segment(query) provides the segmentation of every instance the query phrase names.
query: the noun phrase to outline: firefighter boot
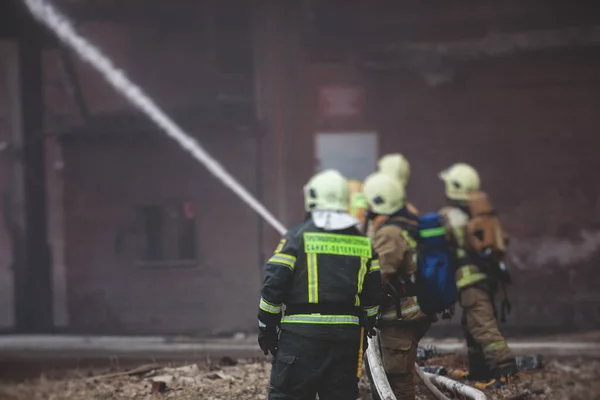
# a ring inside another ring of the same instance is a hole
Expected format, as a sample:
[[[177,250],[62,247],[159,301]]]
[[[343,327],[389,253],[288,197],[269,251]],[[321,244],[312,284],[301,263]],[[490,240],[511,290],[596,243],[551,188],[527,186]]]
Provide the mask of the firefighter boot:
[[[488,381],[494,377],[487,364],[484,356],[482,352],[475,349],[469,348],[468,358],[468,362],[469,370],[467,379],[473,381]]]
[[[513,359],[513,361],[498,367],[494,370],[494,378],[490,380],[477,382],[473,386],[479,390],[483,390],[491,388],[496,388],[504,386],[509,385],[517,378],[518,369]]]

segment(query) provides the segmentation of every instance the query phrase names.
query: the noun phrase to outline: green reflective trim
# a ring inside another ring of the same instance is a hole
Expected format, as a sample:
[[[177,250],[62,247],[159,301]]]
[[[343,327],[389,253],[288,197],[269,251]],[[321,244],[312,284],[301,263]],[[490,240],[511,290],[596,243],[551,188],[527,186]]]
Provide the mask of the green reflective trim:
[[[370,272],[372,272],[380,270],[380,264],[378,259],[376,260],[372,260],[371,265],[369,271]]]
[[[357,217],[358,211],[360,209],[368,209],[369,206],[368,201],[366,197],[363,193],[357,192],[352,195],[351,202],[350,201],[351,207],[351,212],[350,214],[355,217]]]
[[[409,245],[411,249],[415,249],[417,246],[417,242],[411,237],[409,233],[404,230],[401,230],[401,234],[405,240]]]
[[[304,249],[306,253],[323,254],[364,257],[368,258],[372,258],[372,250],[370,238],[359,236],[345,235],[326,233],[320,233],[306,232],[303,234],[304,240]]]
[[[447,233],[444,227],[438,227],[436,228],[432,228],[428,229],[420,230],[420,236],[423,238],[428,238],[436,236],[443,236]]]
[[[375,307],[365,308],[365,311],[368,317],[372,317],[377,315],[379,311],[380,306],[373,306]]]
[[[284,316],[281,321],[283,323],[312,324],[344,325],[359,325],[359,318],[355,316],[345,315],[332,315],[310,314],[296,314],[298,315]]]
[[[296,257],[281,253],[275,253],[268,261],[268,263],[281,265],[286,266],[293,270],[295,265],[296,259]]]
[[[485,274],[481,273],[477,273],[470,275],[461,279],[457,282],[457,288],[460,289],[486,279],[487,277]]]
[[[484,353],[495,352],[506,349],[508,347],[505,341],[497,341],[489,344],[483,347],[483,349]]]
[[[460,268],[459,270],[462,276],[457,282],[457,288],[460,289],[478,282],[488,278],[485,273],[473,273],[471,270],[471,266],[467,265]]]
[[[271,314],[279,314],[281,310],[281,306],[274,305],[266,301],[262,298],[261,297],[259,306],[260,310],[264,311]]]
[[[367,273],[368,267],[368,259],[364,257],[361,257],[361,262],[360,267],[358,272],[357,287],[357,291],[355,297],[355,306],[360,306],[360,294],[361,294],[363,290],[364,280]]]
[[[318,271],[317,258],[316,254],[312,253],[307,253],[307,265],[308,269],[307,273],[308,285],[308,303],[319,303],[318,282]]]

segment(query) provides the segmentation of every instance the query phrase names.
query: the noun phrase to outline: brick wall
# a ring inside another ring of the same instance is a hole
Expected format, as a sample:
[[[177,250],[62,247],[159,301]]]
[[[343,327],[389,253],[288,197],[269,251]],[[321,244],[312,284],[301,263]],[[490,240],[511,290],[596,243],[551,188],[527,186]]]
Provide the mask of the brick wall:
[[[562,52],[482,61],[458,68],[455,82],[445,87],[427,87],[422,79],[415,75],[396,73],[384,77],[371,76],[375,100],[371,111],[382,135],[382,151],[401,151],[409,157],[413,171],[408,194],[421,210],[435,210],[443,201],[443,187],[436,174],[454,162],[467,162],[477,167],[481,174],[483,188],[490,193],[513,239],[511,261],[516,281],[513,290],[514,313],[508,324],[509,329],[546,329],[599,327],[600,323],[599,295],[596,288],[600,281],[600,272],[595,265],[600,259],[600,184],[595,176],[600,138],[598,131],[600,124],[600,79],[597,73],[600,63],[600,50],[589,50],[578,52]]]
[[[81,332],[142,333],[194,333],[206,335],[248,329],[254,326],[260,277],[256,237],[257,218],[253,212],[191,157],[166,139],[148,137],[102,138],[97,141],[89,140],[64,141],[66,231],[70,330]],[[177,198],[195,201],[199,207],[197,224],[199,261],[197,266],[185,268],[143,268],[135,265],[135,255],[126,241],[122,253],[115,251],[115,240],[119,231],[130,226],[133,219],[133,207],[137,204],[150,204]],[[247,188],[254,190],[255,141],[251,138],[227,139],[210,142],[207,147]]]

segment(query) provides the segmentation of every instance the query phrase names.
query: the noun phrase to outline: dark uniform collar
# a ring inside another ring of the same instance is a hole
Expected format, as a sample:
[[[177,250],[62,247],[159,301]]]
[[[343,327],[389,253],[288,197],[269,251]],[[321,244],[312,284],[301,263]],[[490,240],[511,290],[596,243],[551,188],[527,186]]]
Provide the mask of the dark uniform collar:
[[[460,209],[466,213],[470,215],[469,210],[468,204],[466,200],[459,200],[451,199],[447,198],[446,201],[447,201],[447,205],[451,207],[455,207]]]
[[[312,215],[310,211],[308,211],[305,213],[304,222],[308,222],[307,221],[311,220]]]
[[[407,222],[411,224],[417,224],[418,222],[418,216],[410,212],[406,206],[401,209],[387,218],[390,220],[394,220],[403,221]]]

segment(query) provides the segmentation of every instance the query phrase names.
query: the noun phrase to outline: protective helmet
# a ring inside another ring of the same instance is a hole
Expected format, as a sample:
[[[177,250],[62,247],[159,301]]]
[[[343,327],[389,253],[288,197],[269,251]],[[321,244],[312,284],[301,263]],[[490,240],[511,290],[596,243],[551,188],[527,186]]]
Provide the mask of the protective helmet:
[[[387,215],[391,215],[402,209],[405,205],[405,194],[404,187],[394,178],[388,174],[381,172],[370,175],[364,182],[364,194],[370,206],[372,212],[376,214]]]
[[[332,169],[328,169],[314,175],[304,187],[305,205],[306,211],[322,210],[335,211],[348,211],[349,204],[348,193],[348,183],[345,177],[337,171]]]
[[[382,172],[390,175],[399,180],[402,186],[407,186],[410,176],[410,166],[406,158],[402,154],[398,153],[393,153],[385,155],[379,159],[378,164],[378,168],[379,172]]]
[[[309,180],[306,184],[303,189],[304,195],[304,201],[305,211],[308,213],[312,212],[316,205],[316,198],[311,198],[310,193],[307,189],[308,186],[311,181]]]
[[[449,168],[441,172],[439,176],[445,183],[445,191],[447,198],[455,200],[467,200],[470,193],[478,191],[480,188],[480,180],[478,172],[470,165],[463,163],[458,163],[453,165]]]

